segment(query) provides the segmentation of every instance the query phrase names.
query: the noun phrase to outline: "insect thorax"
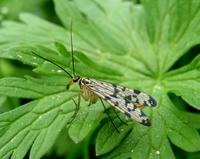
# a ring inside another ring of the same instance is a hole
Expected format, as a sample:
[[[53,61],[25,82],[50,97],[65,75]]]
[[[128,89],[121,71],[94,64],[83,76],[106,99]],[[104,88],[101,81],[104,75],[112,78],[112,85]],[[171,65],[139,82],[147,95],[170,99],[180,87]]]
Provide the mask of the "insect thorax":
[[[94,92],[90,90],[87,86],[91,81],[87,78],[81,78],[79,82],[79,85],[81,89],[81,95],[87,102],[88,100],[90,104],[92,104],[96,103],[99,98]]]

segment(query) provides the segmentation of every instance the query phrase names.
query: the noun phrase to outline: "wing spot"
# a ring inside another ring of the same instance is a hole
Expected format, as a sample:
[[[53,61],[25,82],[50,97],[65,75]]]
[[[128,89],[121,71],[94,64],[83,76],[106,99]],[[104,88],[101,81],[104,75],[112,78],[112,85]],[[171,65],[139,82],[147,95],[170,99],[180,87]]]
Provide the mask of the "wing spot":
[[[132,99],[131,95],[127,96],[125,96],[125,100],[127,100],[131,101]]]
[[[116,101],[114,104],[114,106],[118,106],[119,104],[120,103]]]
[[[134,93],[139,94],[140,94],[140,91],[138,90],[134,90]]]
[[[151,126],[150,120],[148,119],[143,119],[142,122],[142,124],[147,126]]]
[[[112,99],[108,96],[103,97],[106,99],[104,100],[110,100]]]
[[[112,85],[115,89],[117,86],[116,84],[112,84]]]
[[[117,98],[117,94],[111,94],[113,95],[109,95],[112,97]]]
[[[126,87],[122,87],[122,91],[125,91],[126,89]]]

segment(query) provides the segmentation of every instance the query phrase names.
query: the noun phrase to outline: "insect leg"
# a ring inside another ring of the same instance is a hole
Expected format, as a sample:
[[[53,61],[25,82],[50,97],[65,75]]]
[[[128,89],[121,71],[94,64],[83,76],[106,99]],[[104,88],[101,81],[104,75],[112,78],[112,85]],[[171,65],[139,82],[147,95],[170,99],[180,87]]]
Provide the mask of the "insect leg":
[[[123,124],[128,126],[128,124],[120,118],[115,109],[113,109],[113,110],[117,117]]]
[[[78,102],[77,104],[73,98],[72,99],[76,107],[74,112],[72,116],[71,117],[69,122],[67,122],[67,125],[70,125],[71,125],[71,124],[74,120],[80,108],[80,103],[81,97],[79,93],[78,96]],[[70,127],[71,126],[69,126],[69,127]]]
[[[108,113],[106,108],[104,104],[102,99],[100,97],[100,100],[105,110],[105,112],[108,116],[108,117],[110,120],[112,124],[117,131],[119,134],[120,132],[114,123],[109,113]]]

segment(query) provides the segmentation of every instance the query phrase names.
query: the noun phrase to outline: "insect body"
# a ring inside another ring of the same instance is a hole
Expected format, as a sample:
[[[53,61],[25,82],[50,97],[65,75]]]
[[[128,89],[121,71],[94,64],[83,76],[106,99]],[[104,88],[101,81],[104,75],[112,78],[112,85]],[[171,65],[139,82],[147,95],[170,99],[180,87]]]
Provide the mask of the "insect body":
[[[131,90],[125,87],[110,83],[94,79],[88,78],[82,78],[79,76],[74,76],[67,86],[68,89],[71,84],[78,82],[81,89],[80,93],[83,98],[91,104],[96,103],[96,101],[100,98],[106,101],[118,110],[122,112],[127,116],[131,118],[144,125],[150,126],[150,122],[149,120],[146,116],[140,109],[140,107],[142,107],[146,105],[149,106],[156,106],[156,101],[150,96],[140,91],[136,90]]]
[[[80,100],[80,96],[81,96],[87,101],[89,101],[89,105],[92,104],[96,103],[98,99],[100,99],[105,109],[102,99],[107,102],[111,105],[118,110],[122,112],[127,116],[131,118],[144,125],[150,126],[150,122],[146,115],[139,109],[146,105],[147,106],[156,106],[156,100],[147,94],[137,90],[132,90],[125,87],[107,82],[89,78],[82,78],[79,76],[75,74],[73,45],[72,40],[72,22],[71,24],[71,44],[72,62],[73,66],[72,75],[67,71],[63,68],[54,62],[47,59],[39,55],[34,52],[32,53],[47,61],[55,65],[64,71],[67,75],[71,77],[71,79],[65,88],[69,89],[71,85],[75,83],[79,83],[80,88],[80,92],[78,95],[78,104],[76,103],[74,99],[73,100],[76,105],[77,109],[76,109],[74,114],[73,115],[74,118],[77,113],[78,108],[79,109]]]

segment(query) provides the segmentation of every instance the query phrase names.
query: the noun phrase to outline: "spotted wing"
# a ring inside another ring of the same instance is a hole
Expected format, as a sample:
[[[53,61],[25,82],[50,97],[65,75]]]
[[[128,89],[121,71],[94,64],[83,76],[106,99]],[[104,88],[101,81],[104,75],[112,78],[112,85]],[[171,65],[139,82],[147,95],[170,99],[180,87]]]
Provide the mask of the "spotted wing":
[[[105,81],[104,84],[98,83],[98,81],[90,79],[82,79],[83,84],[86,86],[93,92],[106,101],[114,107],[125,114],[127,116],[131,118],[144,125],[150,126],[150,122],[148,118],[146,116],[135,104],[128,100],[123,98],[118,94],[114,92],[113,93],[113,89],[109,89],[109,85],[106,85]]]
[[[103,81],[92,79],[90,79],[95,86],[100,87],[107,90],[109,92],[114,94],[112,95],[116,95],[116,94],[129,101],[132,101],[134,103],[140,104],[142,105],[151,106],[153,107],[157,105],[157,103],[155,99],[149,95],[145,93],[138,90],[132,90],[122,86],[111,83],[108,83]]]

